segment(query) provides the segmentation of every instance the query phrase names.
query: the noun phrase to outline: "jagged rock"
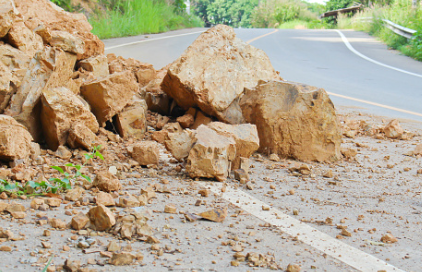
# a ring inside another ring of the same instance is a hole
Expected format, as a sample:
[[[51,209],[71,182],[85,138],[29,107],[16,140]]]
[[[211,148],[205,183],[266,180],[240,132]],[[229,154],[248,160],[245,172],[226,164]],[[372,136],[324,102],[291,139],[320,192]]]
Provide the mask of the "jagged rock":
[[[73,260],[67,259],[64,264],[63,267],[67,272],[78,272],[80,270],[81,262],[80,260]]]
[[[109,262],[111,264],[116,266],[127,265],[131,264],[135,258],[135,255],[132,254],[127,252],[124,252],[120,253],[113,253],[113,254]]]
[[[22,22],[15,22],[7,34],[6,38],[9,44],[22,51],[32,58],[37,52],[43,49],[43,42],[42,38],[31,30]]]
[[[81,122],[75,122],[77,123],[72,123],[70,128],[68,132],[67,143],[71,148],[83,148],[87,150],[91,150],[93,146],[98,146],[100,143],[100,141],[94,132]]]
[[[197,105],[205,113],[216,117],[221,121],[232,123],[242,123],[243,119],[241,111],[236,102],[245,87],[252,88],[261,80],[276,80],[280,79],[272,66],[268,57],[264,52],[236,38],[233,28],[223,25],[217,25],[200,35],[193,43],[175,62],[171,64],[161,86],[164,91],[175,100],[177,104],[186,110]]]
[[[395,139],[399,138],[403,135],[404,131],[401,127],[398,120],[396,119],[392,120],[383,128],[384,133],[387,138]]]
[[[71,189],[66,192],[65,199],[69,201],[77,201],[82,195],[85,190],[81,187],[74,187],[76,188]]]
[[[240,168],[240,157],[249,158],[259,147],[259,141],[258,132],[256,126],[251,124],[231,125],[219,122],[211,122],[208,126],[219,134],[224,136],[231,137],[235,140],[236,144],[236,156],[232,164],[232,170]]]
[[[152,64],[144,63],[141,62],[132,58],[126,59],[120,56],[117,57],[113,54],[108,54],[107,56],[109,64],[109,70],[111,74],[116,73],[122,72],[128,70],[132,71],[136,77],[137,80],[141,87],[146,86],[150,81],[154,80],[156,76],[156,72]]]
[[[157,143],[153,141],[144,141],[135,144],[128,148],[129,153],[131,157],[141,165],[143,165],[158,164],[160,155],[159,151],[159,147]]]
[[[101,190],[106,192],[117,191],[121,189],[122,187],[120,181],[113,174],[106,170],[105,170],[98,172],[93,182],[93,186],[94,186]]]
[[[91,208],[87,214],[92,224],[95,228],[95,230],[99,231],[103,231],[108,229],[112,227],[116,222],[114,214],[106,207],[100,204],[95,207]]]
[[[14,23],[17,13],[15,9],[13,1],[7,0],[1,0],[0,3],[0,38],[3,38],[7,34]]]
[[[55,30],[57,31],[51,31],[51,37],[49,40],[49,44],[52,46],[57,47],[63,50],[64,51],[76,54],[83,54],[85,49],[84,46],[83,40],[79,37],[73,35],[65,31],[59,31]]]
[[[142,140],[146,131],[147,124],[146,123],[147,105],[145,101],[138,96],[136,94],[129,103],[116,117],[115,122],[115,126],[119,134],[123,138],[128,138],[132,137],[138,140]]]
[[[96,205],[101,204],[105,206],[115,206],[115,202],[111,194],[104,192],[99,192],[96,196]]]
[[[109,75],[109,69],[107,59],[107,57],[103,55],[97,55],[99,56],[92,57],[78,62],[78,67],[80,67],[87,71],[92,72],[95,77],[105,77]]]
[[[67,89],[62,87],[63,88],[48,89],[44,89],[41,99],[42,103],[41,118],[45,139],[48,145],[52,150],[56,150],[61,145],[66,143],[71,125],[76,122],[84,124],[88,129],[95,133],[98,131],[99,127],[95,117],[76,95]]]
[[[93,81],[87,83],[81,87],[81,93],[86,100],[91,106],[93,112],[97,118],[99,124],[103,127],[106,121],[110,120],[113,116],[121,111],[128,103],[138,89],[138,85],[132,72],[130,71],[126,71],[124,72],[116,73],[106,77]]]
[[[181,125],[182,128],[187,128],[191,127],[194,123],[194,116],[193,116],[190,114],[186,114],[177,118],[177,122]]]
[[[191,178],[201,177],[208,178],[215,178],[219,181],[223,181],[227,178],[230,168],[231,163],[234,159],[236,155],[236,143],[232,138],[221,135],[208,127],[202,125],[197,130],[195,136],[195,143],[188,156],[186,169]]]
[[[49,32],[57,30],[60,31],[65,31],[83,40],[84,46],[84,53],[77,55],[78,59],[86,59],[93,56],[104,54],[104,44],[98,37],[91,33],[92,27],[89,23],[85,15],[81,13],[73,13],[67,12],[50,1],[44,0],[34,0],[30,1],[24,0],[14,0],[17,8],[23,17],[24,21],[26,21],[30,18],[37,18]]]
[[[49,219],[49,223],[51,226],[51,227],[60,229],[64,229],[66,228],[66,224],[63,220],[55,218],[51,218],[53,219]]]
[[[72,218],[71,223],[71,227],[76,230],[80,230],[83,229],[87,225],[90,220],[84,213],[81,212]]]
[[[260,82],[254,89],[246,89],[244,94],[239,103],[246,121],[257,126],[260,143],[259,151],[268,154],[275,153],[279,155],[305,161],[337,161],[340,157],[341,132],[338,123],[334,106],[326,92],[322,89],[298,83],[278,81],[270,81],[268,82]]]
[[[121,196],[119,199],[119,206],[122,207],[136,207],[140,206],[140,202],[139,201],[135,196],[131,195],[124,195],[126,196]]]
[[[198,111],[196,115],[194,123],[191,127],[191,129],[196,129],[201,125],[207,125],[212,122],[212,119],[209,117],[205,115],[200,111]]]
[[[178,132],[172,133],[167,133],[166,138],[164,142],[166,149],[172,153],[173,157],[177,159],[177,160],[181,160],[187,157],[188,157],[189,153],[193,146],[195,141],[194,132],[187,130],[185,131]]]
[[[19,124],[16,120],[9,116],[4,115],[0,115],[0,160],[11,161],[19,159],[24,159],[28,157],[33,151],[31,142],[33,140],[31,135],[23,125]]]
[[[71,80],[76,59],[75,55],[56,49],[49,47],[45,47],[43,51],[38,52],[36,57],[32,59],[20,86],[12,97],[9,106],[5,111],[5,114],[12,116],[26,127],[33,137],[35,141],[39,142],[43,139],[42,135],[40,118],[41,108],[40,98],[44,89],[50,90],[59,87],[66,87],[70,90],[74,90],[74,81]]]

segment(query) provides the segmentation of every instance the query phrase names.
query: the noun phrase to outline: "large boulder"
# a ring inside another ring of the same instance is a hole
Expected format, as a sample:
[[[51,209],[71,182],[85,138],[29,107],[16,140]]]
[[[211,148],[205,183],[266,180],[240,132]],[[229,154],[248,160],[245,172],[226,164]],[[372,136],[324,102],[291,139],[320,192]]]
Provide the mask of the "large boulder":
[[[129,138],[131,137],[135,139],[142,140],[144,137],[146,131],[147,123],[146,125],[147,106],[146,102],[137,95],[134,95],[132,99],[129,103],[116,117],[115,122],[115,126],[119,134],[123,138]]]
[[[196,130],[195,139],[195,143],[189,153],[187,161],[186,170],[191,178],[214,178],[220,181],[225,181],[231,168],[231,163],[234,159],[236,154],[236,143],[233,138],[224,136],[219,134],[215,131],[207,126],[202,125]]]
[[[157,165],[159,163],[160,153],[159,146],[156,142],[152,141],[143,141],[135,144],[129,147],[128,148],[128,152],[131,157],[141,165],[148,165],[153,164]]]
[[[55,30],[57,31],[51,31],[51,37],[49,40],[49,44],[52,46],[57,47],[63,50],[64,51],[76,54],[83,54],[85,49],[84,46],[83,40],[79,37],[71,34],[65,31],[59,31]]]
[[[132,58],[126,59],[120,56],[117,57],[113,54],[108,54],[107,57],[109,64],[109,70],[111,74],[116,73],[123,72],[121,71],[131,70],[135,75],[137,80],[141,87],[145,86],[151,81],[155,79],[157,73],[152,64],[144,63],[139,61]]]
[[[43,49],[44,44],[42,38],[37,34],[31,30],[22,22],[15,22],[7,34],[6,38],[7,42],[16,48],[26,53],[28,56],[33,57],[35,53]]]
[[[109,75],[109,68],[107,60],[107,57],[103,55],[97,55],[99,56],[92,57],[78,62],[78,66],[82,68],[87,71],[92,72],[94,76],[99,77],[105,77]]]
[[[246,87],[251,88],[257,85],[258,80],[276,80],[281,79],[272,66],[268,57],[262,50],[257,49],[237,38],[233,28],[223,25],[217,25],[200,35],[188,49],[170,66],[161,86],[164,91],[175,100],[177,104],[186,110],[192,107],[198,107],[205,113],[216,117],[221,121],[231,123],[243,123],[243,117],[237,103],[239,97]]]
[[[233,138],[236,143],[236,156],[232,164],[232,170],[239,169],[240,167],[241,157],[245,158],[249,158],[254,152],[258,150],[259,146],[259,141],[258,132],[256,126],[252,124],[231,125],[219,122],[213,122],[207,125],[209,127],[217,132],[218,134]]]
[[[12,26],[15,20],[17,14],[16,10],[14,6],[14,2],[10,0],[0,0],[0,38],[3,38],[8,32]]]
[[[32,150],[32,136],[23,125],[19,124],[15,119],[9,116],[4,115],[0,115],[0,160],[8,161],[12,161],[16,159],[25,159],[31,154]]]
[[[65,11],[50,1],[46,0],[33,0],[29,1],[25,0],[14,0],[17,10],[22,14],[24,22],[32,18],[37,18],[39,21],[39,25],[44,27],[44,32],[61,31],[65,31],[79,38],[83,41],[84,49],[84,53],[78,53],[78,59],[84,59],[102,54],[104,54],[104,44],[98,37],[91,33],[92,27],[89,23],[85,15],[81,13],[70,13]]]
[[[193,131],[187,130],[180,131],[182,132],[167,133],[166,140],[165,138],[164,142],[166,149],[172,153],[173,157],[177,159],[177,160],[181,160],[187,157],[188,157],[189,153],[193,146],[195,141],[195,136]]]
[[[85,105],[78,96],[74,94],[69,90],[63,87],[59,88],[51,89],[46,89],[43,91],[42,98],[41,121],[44,133],[45,139],[50,149],[55,150],[61,145],[64,145],[67,141],[70,129],[73,123],[79,122],[83,124],[94,133],[98,132],[99,126],[95,117]]]
[[[246,90],[239,103],[246,121],[256,125],[260,141],[259,151],[268,154],[275,153],[284,157],[290,157],[304,161],[335,161],[341,158],[340,150],[341,134],[334,106],[324,89],[297,83],[278,81],[270,81],[268,82],[261,82],[254,88]]]
[[[72,90],[75,84],[72,79],[73,70],[76,60],[76,56],[58,49],[49,47],[45,47],[43,51],[38,52],[34,58],[30,61],[29,66],[16,92],[11,99],[8,107],[5,111],[5,114],[12,116],[26,127],[37,142],[42,140],[42,134],[40,120],[40,99],[43,89],[53,89],[57,87],[66,87]]]
[[[128,103],[139,88],[138,84],[133,73],[129,70],[123,72],[115,73],[103,78],[93,81],[87,83],[81,87],[81,93],[86,100],[91,106],[93,112],[97,118],[100,126],[104,126],[106,122],[123,109]]]

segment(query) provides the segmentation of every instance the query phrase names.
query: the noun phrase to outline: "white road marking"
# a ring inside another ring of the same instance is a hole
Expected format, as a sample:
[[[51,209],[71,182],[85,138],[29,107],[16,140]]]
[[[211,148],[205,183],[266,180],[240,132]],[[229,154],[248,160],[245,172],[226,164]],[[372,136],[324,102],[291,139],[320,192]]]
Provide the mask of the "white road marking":
[[[277,227],[286,234],[290,235],[307,244],[350,266],[361,271],[368,272],[376,272],[382,270],[394,272],[405,272],[393,266],[384,261],[344,243],[306,224],[283,213],[279,209],[272,208],[268,211],[263,211],[262,206],[270,207],[269,205],[240,190],[235,189],[228,185],[224,193],[220,192],[224,185],[221,183],[209,182],[206,187],[219,196],[258,218]]]
[[[188,33],[175,35],[163,37],[152,39],[147,39],[133,42],[122,44],[117,45],[108,47],[105,48],[106,51],[109,50],[121,47],[138,44],[141,43],[147,42],[160,40],[167,39],[171,38],[184,36],[191,35],[199,33],[203,33],[205,31],[196,31],[198,32],[194,32]]]
[[[422,75],[415,73],[411,72],[401,69],[382,63],[372,59],[362,54],[353,48],[351,44],[350,44],[345,36],[341,31],[337,30],[335,30],[340,36],[342,39],[342,40],[349,50],[360,57],[375,64],[394,70],[400,72],[414,76],[422,78]]]

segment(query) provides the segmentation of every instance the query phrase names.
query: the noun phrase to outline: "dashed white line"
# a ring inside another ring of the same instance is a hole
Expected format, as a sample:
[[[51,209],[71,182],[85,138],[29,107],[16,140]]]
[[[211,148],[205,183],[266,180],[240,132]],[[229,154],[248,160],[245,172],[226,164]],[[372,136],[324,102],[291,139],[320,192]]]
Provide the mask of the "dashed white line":
[[[391,66],[377,61],[370,58],[366,56],[359,52],[355,49],[353,47],[349,42],[343,33],[339,30],[335,30],[340,36],[342,39],[342,40],[348,49],[355,54],[360,57],[375,64],[394,70],[400,72],[414,76],[422,78],[422,75],[408,71]]]
[[[283,213],[279,209],[272,208],[268,211],[263,211],[262,206],[270,206],[265,203],[240,190],[227,186],[223,194],[221,190],[224,185],[221,183],[207,183],[209,189],[226,200],[258,218],[277,227],[286,234],[290,235],[307,244],[340,261],[352,267],[361,271],[368,272],[386,271],[391,272],[404,272],[404,271],[391,265],[384,261],[342,242],[302,222]]]
[[[198,32],[194,32],[188,33],[175,35],[163,37],[152,39],[148,39],[126,43],[108,47],[105,48],[105,50],[109,50],[121,47],[138,44],[141,43],[147,42],[160,40],[167,39],[171,38],[184,36],[196,34],[204,32],[205,31],[196,31]]]

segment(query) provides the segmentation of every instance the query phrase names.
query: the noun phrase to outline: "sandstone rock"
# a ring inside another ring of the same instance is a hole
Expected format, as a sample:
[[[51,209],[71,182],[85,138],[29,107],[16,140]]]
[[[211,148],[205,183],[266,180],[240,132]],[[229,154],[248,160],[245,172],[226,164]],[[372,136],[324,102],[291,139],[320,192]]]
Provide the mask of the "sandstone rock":
[[[380,240],[382,241],[380,242],[387,243],[394,243],[398,242],[398,239],[391,234],[390,233],[386,233],[388,234],[383,235]]]
[[[3,212],[8,208],[9,204],[4,202],[0,202],[0,212]]]
[[[54,218],[53,218],[49,220],[49,225],[50,223],[51,227],[61,229],[65,229],[66,227],[66,223],[60,219]]]
[[[15,22],[9,31],[6,37],[8,43],[27,54],[30,58],[34,57],[35,53],[43,49],[43,42],[41,36],[35,33],[31,30],[22,22]]]
[[[186,131],[179,132],[173,133],[167,133],[167,140],[164,140],[164,142],[166,149],[172,153],[173,157],[177,159],[177,160],[181,160],[187,157],[188,157],[189,153],[193,146],[195,141],[195,137],[193,132],[188,130]]]
[[[76,122],[72,123],[70,128],[68,132],[67,143],[71,148],[81,148],[85,149],[89,151],[91,150],[93,146],[98,146],[100,143],[100,141],[93,131],[88,127],[84,124],[80,122]]]
[[[30,206],[31,208],[35,210],[38,210],[40,206],[44,204],[44,202],[45,204],[44,199],[40,198],[35,198],[31,201]]]
[[[95,207],[90,209],[87,215],[90,219],[91,222],[97,231],[104,231],[112,227],[116,222],[114,214],[106,207],[100,204]]]
[[[124,195],[126,196],[121,196],[119,199],[119,206],[122,207],[136,207],[140,206],[140,202],[139,201],[135,196],[131,195]]]
[[[210,178],[215,178],[219,181],[224,181],[227,177],[230,170],[230,166],[236,155],[236,142],[231,138],[219,134],[213,130],[205,126],[200,126],[197,130],[195,135],[196,141],[188,156],[186,169],[191,178],[199,177]]]
[[[104,192],[99,192],[96,196],[96,205],[101,204],[105,206],[114,206],[115,204],[115,202],[111,194]]]
[[[267,55],[261,50],[255,48],[237,38],[233,29],[224,25],[217,25],[200,35],[194,42],[175,62],[171,64],[161,86],[163,90],[175,100],[177,104],[186,110],[196,106],[209,115],[218,117],[220,121],[232,123],[243,123],[242,114],[237,104],[237,100],[245,87],[252,88],[261,80],[279,80],[280,78],[273,68]]]
[[[82,194],[85,190],[83,188],[79,187],[74,187],[76,188],[71,189],[66,192],[65,199],[69,201],[77,201],[82,195]]]
[[[239,181],[241,181],[243,179],[246,181],[250,180],[249,179],[249,175],[245,170],[241,169],[236,169],[234,172],[235,179]]]
[[[47,198],[43,201],[45,201],[45,203],[51,207],[59,207],[61,205],[62,201],[61,199],[57,198]]]
[[[168,136],[169,132],[166,130],[161,130],[159,131],[154,131],[151,136],[151,139],[159,143],[164,144],[165,140],[168,140]]]
[[[286,272],[299,272],[301,271],[301,267],[299,265],[295,264],[289,264],[287,267]]]
[[[107,251],[111,252],[120,251],[121,247],[121,246],[114,241],[110,241],[109,245],[107,247]]]
[[[253,89],[245,89],[245,93],[239,103],[246,121],[250,123],[256,124],[260,141],[259,151],[269,154],[274,153],[286,157],[292,157],[299,160],[308,161],[337,161],[340,157],[340,151],[341,135],[334,107],[329,97],[323,89],[296,83],[277,81],[261,82]]]
[[[109,69],[107,59],[107,57],[103,55],[100,55],[79,61],[77,65],[87,71],[92,72],[95,77],[107,77],[109,74]]]
[[[132,263],[135,258],[135,255],[125,252],[121,252],[123,253],[113,253],[113,254],[109,262],[110,264],[118,266],[124,265],[128,265]]]
[[[50,47],[45,47],[43,51],[38,52],[35,58],[32,59],[20,86],[12,97],[10,101],[9,107],[5,110],[5,114],[12,116],[26,127],[33,137],[36,142],[43,140],[42,134],[40,117],[41,111],[40,99],[43,89],[51,90],[57,87],[68,87],[68,89],[74,88],[73,84],[75,84],[71,79],[73,72],[73,68],[76,61],[76,56]]]
[[[64,264],[63,267],[67,272],[78,272],[80,270],[81,262],[80,260],[73,260],[67,259]]]
[[[420,144],[416,146],[414,150],[413,152],[412,150],[412,155],[418,156],[416,155],[422,155],[422,144]]]
[[[111,74],[116,73],[122,72],[128,70],[132,71],[136,77],[138,82],[141,87],[146,86],[150,81],[155,79],[156,75],[156,72],[152,64],[143,63],[139,61],[132,58],[126,59],[120,56],[117,57],[113,54],[108,54],[107,57],[109,61],[109,70]]]
[[[108,171],[107,170],[103,170],[103,171],[98,172],[93,182],[93,186],[94,186],[103,191],[108,192],[117,191],[121,189],[122,187],[120,181],[112,174]]]
[[[249,158],[259,147],[259,140],[257,128],[256,126],[251,124],[231,125],[219,122],[211,122],[208,126],[219,134],[224,136],[233,138],[236,143],[236,156],[232,164],[232,170],[240,168],[240,157]]]
[[[142,141],[144,142],[139,142],[131,146],[128,151],[132,158],[136,161],[141,165],[159,164],[160,151],[159,153],[159,147],[157,143],[153,141]]]
[[[350,159],[356,157],[356,156],[358,153],[356,149],[350,148],[341,148],[341,153],[346,159]]]
[[[171,203],[172,204],[166,204],[164,210],[165,214],[166,213],[176,214],[177,213],[177,209],[176,205]]]
[[[165,114],[163,115],[169,114],[170,103],[170,99],[168,95],[166,93],[160,92],[156,93],[150,92],[146,92],[145,96],[145,100],[150,111],[156,112],[160,114]]]
[[[227,216],[228,213],[227,208],[227,207],[223,208],[216,208],[212,210],[207,211],[202,213],[197,214],[204,219],[205,219],[216,222],[223,222]]]
[[[126,139],[131,137],[138,140],[142,140],[146,131],[146,122],[147,106],[146,101],[135,95],[129,103],[117,116],[115,122],[115,126],[119,134],[122,138]]]
[[[3,0],[1,1],[0,2],[0,38],[3,38],[9,31],[13,24],[15,20],[17,11],[15,9],[13,1],[9,0]]]
[[[18,159],[25,159],[31,154],[32,150],[32,137],[25,127],[17,122],[12,117],[4,115],[0,115],[0,160],[11,161]]]
[[[95,117],[83,103],[79,100],[77,96],[67,89],[62,87],[63,88],[45,89],[41,99],[42,103],[41,120],[46,141],[51,149],[56,150],[58,146],[66,143],[71,125],[76,122],[82,123],[94,133],[98,131],[99,127]]]
[[[191,127],[191,129],[196,129],[201,125],[207,125],[212,122],[212,119],[209,117],[205,115],[200,111],[198,111],[196,115],[194,123]]]
[[[97,118],[100,126],[104,126],[106,121],[110,120],[113,116],[121,111],[128,103],[138,89],[138,85],[133,74],[129,71],[124,71],[126,72],[116,73],[111,75],[94,81],[90,81],[81,87],[81,92],[83,96],[91,106],[93,112]]]
[[[404,131],[401,127],[398,120],[397,119],[393,119],[395,120],[392,120],[385,126],[383,130],[387,138],[391,138],[393,139],[400,138],[404,132]]]
[[[52,46],[57,47],[63,50],[64,51],[76,54],[83,54],[85,49],[84,46],[83,40],[79,37],[73,35],[65,31],[51,31],[51,37],[49,40],[49,44]]]
[[[71,227],[76,230],[80,230],[85,228],[85,227],[88,223],[91,220],[83,213],[81,212],[72,218],[71,223]]]
[[[61,31],[65,31],[83,40],[84,46],[84,54],[78,54],[78,59],[85,59],[97,55],[104,54],[104,43],[96,36],[91,33],[92,28],[87,19],[82,13],[70,13],[65,11],[50,1],[42,0],[35,0],[31,1],[21,0],[15,0],[16,7],[23,16],[25,22],[28,18],[36,18],[51,32],[56,30]]]
[[[190,114],[186,114],[177,118],[177,122],[181,125],[182,128],[187,128],[191,127],[194,123],[194,116],[193,116]]]

